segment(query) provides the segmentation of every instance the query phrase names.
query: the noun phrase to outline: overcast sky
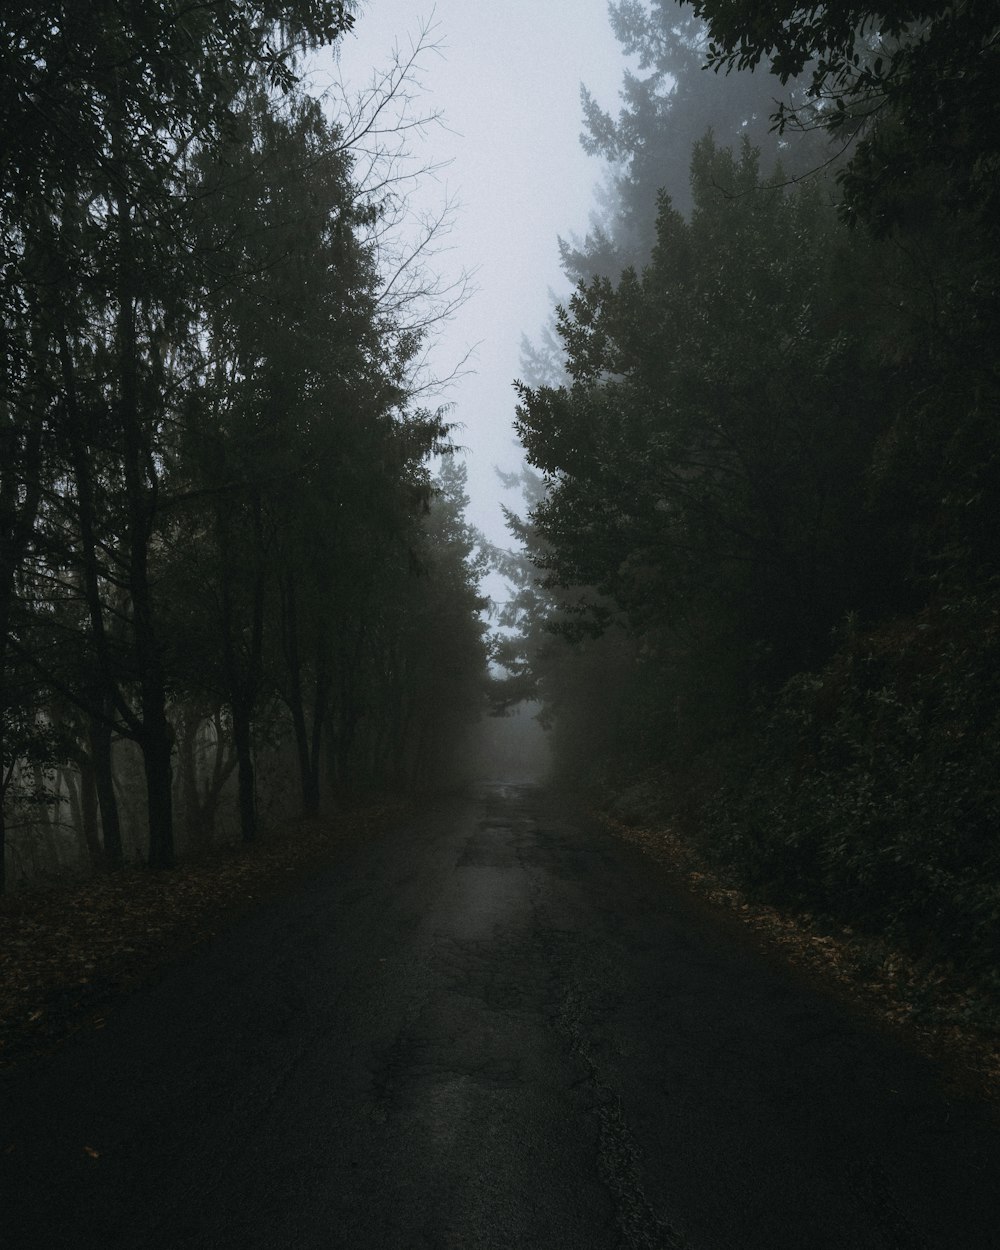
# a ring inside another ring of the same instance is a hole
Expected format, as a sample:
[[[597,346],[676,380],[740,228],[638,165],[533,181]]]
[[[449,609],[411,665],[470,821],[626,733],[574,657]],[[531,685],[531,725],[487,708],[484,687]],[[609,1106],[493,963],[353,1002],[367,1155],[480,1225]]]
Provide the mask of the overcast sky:
[[[341,75],[352,84],[365,85],[373,67],[388,63],[394,43],[405,51],[429,21],[440,50],[423,58],[424,110],[442,110],[447,130],[435,126],[411,144],[421,163],[452,162],[424,191],[433,203],[453,194],[459,202],[445,268],[474,270],[478,291],[449,324],[434,354],[437,373],[446,375],[472,346],[474,373],[457,382],[446,397],[456,406],[452,417],[464,426],[457,439],[468,447],[470,518],[493,541],[506,545],[494,464],[510,471],[520,463],[512,426],[514,403],[511,381],[519,374],[520,335],[536,336],[549,315],[549,289],[566,293],[558,262],[557,237],[586,232],[602,167],[580,149],[580,84],[585,83],[604,105],[616,108],[624,63],[609,27],[605,0],[439,0],[435,6],[404,0],[371,0],[340,53]]]

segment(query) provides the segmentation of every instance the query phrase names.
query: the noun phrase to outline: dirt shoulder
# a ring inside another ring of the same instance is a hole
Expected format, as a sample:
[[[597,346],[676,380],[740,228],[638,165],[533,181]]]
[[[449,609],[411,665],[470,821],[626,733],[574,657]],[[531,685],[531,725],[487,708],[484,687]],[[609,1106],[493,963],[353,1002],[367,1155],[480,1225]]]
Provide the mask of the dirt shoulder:
[[[685,887],[710,905],[734,916],[764,947],[862,1010],[878,1024],[893,1031],[902,1040],[938,1062],[951,1086],[1000,1104],[1000,1006],[984,1000],[974,987],[963,985],[959,971],[951,967],[918,963],[879,938],[849,929],[833,930],[809,914],[786,914],[751,899],[713,874],[671,829],[628,825],[603,812],[597,816],[611,833],[638,846]]]
[[[334,818],[292,824],[248,846],[221,849],[162,873],[135,866],[115,874],[20,893],[0,899],[0,1067],[51,1050],[80,1029],[99,1029],[117,1001],[205,941],[226,930],[263,903],[282,894],[323,865],[341,842],[361,836],[404,812],[401,805],[385,804],[366,807]]]

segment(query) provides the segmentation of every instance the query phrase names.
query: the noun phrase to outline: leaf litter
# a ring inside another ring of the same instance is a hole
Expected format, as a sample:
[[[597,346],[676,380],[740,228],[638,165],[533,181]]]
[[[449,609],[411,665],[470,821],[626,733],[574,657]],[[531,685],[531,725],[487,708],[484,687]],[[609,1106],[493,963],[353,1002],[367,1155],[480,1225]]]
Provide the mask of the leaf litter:
[[[795,967],[802,968],[908,1044],[938,1063],[955,1093],[966,1093],[1000,1103],[1000,1004],[994,1003],[977,986],[964,984],[953,967],[922,962],[889,945],[884,939],[846,927],[837,930],[810,913],[790,914],[754,900],[718,877],[672,829],[631,825],[602,812],[597,815],[612,834],[636,845],[695,895],[728,912],[756,936],[761,945]]]
[[[15,893],[0,899],[0,1067],[55,1048],[80,1029],[102,1029],[114,1004],[201,943],[230,928],[262,902],[285,893],[328,858],[338,843],[370,832],[403,813],[403,805],[389,802],[353,810],[336,818],[304,821],[244,846],[217,849],[162,873],[134,865],[117,873]]]

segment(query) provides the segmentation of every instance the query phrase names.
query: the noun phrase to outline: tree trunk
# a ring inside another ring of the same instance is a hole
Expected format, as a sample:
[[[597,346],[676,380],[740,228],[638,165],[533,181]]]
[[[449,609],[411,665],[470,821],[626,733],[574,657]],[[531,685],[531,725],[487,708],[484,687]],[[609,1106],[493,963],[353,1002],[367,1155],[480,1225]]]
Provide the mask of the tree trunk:
[[[92,717],[90,722],[89,737],[95,787],[100,811],[105,866],[110,871],[120,870],[124,864],[124,856],[118,800],[114,781],[112,731],[110,720],[99,717]]]
[[[6,891],[6,817],[4,800],[7,788],[1,784],[4,778],[0,777],[0,895]],[[0,734],[0,748],[2,748],[2,734]]]
[[[231,707],[238,772],[238,796],[241,834],[243,843],[250,843],[255,840],[257,831],[256,791],[252,743],[252,725],[248,710],[240,700]]]
[[[303,816],[316,816],[320,808],[320,765],[324,720],[324,705],[318,700],[314,709],[311,732],[307,720],[300,679],[293,683],[289,705],[292,716],[301,786]]]
[[[6,627],[6,612],[2,610],[4,605],[0,602],[0,896],[6,891],[6,855],[7,831],[5,802],[7,790],[7,776],[5,762],[5,742],[4,727],[5,719],[4,681]],[[0,585],[0,596],[5,588]]]
[[[82,751],[77,760],[77,772],[67,768],[60,770],[61,781],[65,783],[68,792],[72,821],[77,837],[81,861],[89,863],[91,870],[97,873],[103,866],[103,858],[98,829],[97,797],[92,764]]]
[[[172,746],[165,715],[161,725],[141,741],[146,783],[149,838],[148,863],[151,868],[162,869],[173,867],[175,861],[172,816]],[[152,719],[153,708],[148,708],[146,719]]]
[[[304,816],[315,816],[319,810],[319,791],[318,758],[322,725],[314,722],[312,736],[308,730],[303,693],[303,677],[298,629],[297,595],[293,579],[290,575],[282,581],[282,624],[284,651],[288,674],[285,700],[292,717],[302,797],[302,812]]]
[[[92,761],[82,757],[79,770],[79,796],[80,816],[84,840],[86,844],[92,868],[98,870],[104,867],[105,857],[100,838],[99,827],[99,804],[95,771]]]
[[[0,452],[5,462],[0,464],[0,602],[0,895],[6,889],[6,823],[3,802],[7,787],[3,732],[9,687],[7,679],[8,643],[12,612],[16,599],[16,577],[23,564],[34,527],[41,495],[42,425],[40,418],[32,420],[20,439],[14,423],[7,424],[6,405],[0,415],[6,428],[0,427]],[[7,366],[6,353],[0,345],[0,363]],[[44,347],[39,345],[37,354],[39,362],[43,359]]]
[[[219,551],[224,671],[238,768],[238,798],[241,835],[243,843],[254,842],[257,832],[256,781],[253,753],[253,718],[261,677],[263,641],[264,600],[263,549],[263,519],[259,491],[251,488],[250,503],[254,578],[252,590],[250,641],[249,653],[242,661],[235,640],[236,628],[232,586],[228,515],[224,507],[216,509],[216,538]]]
[[[321,669],[315,682],[309,764],[310,776],[310,790],[315,799],[312,814],[317,814],[320,806],[322,746],[326,725],[329,702],[330,680]]]
[[[166,869],[174,864],[172,801],[172,736],[166,714],[165,675],[157,637],[149,571],[149,549],[155,508],[155,463],[151,448],[145,446],[140,413],[136,303],[136,269],[130,199],[121,152],[122,127],[120,119],[113,143],[120,182],[117,190],[118,270],[117,344],[120,374],[119,418],[123,437],[123,467],[126,491],[131,621],[136,663],[140,673],[141,730],[138,736],[146,773],[149,838],[149,866]],[[154,478],[148,485],[144,480],[147,470]]]
[[[207,840],[211,841],[214,837],[218,807],[225,785],[238,763],[235,752],[229,753],[226,747],[226,737],[222,721],[221,708],[217,707],[213,713],[212,720],[214,731],[214,752],[211,776],[201,800],[201,825]]]
[[[198,734],[203,719],[200,712],[189,706],[185,709],[177,742],[178,767],[184,824],[188,837],[193,845],[202,846],[210,840],[212,830],[209,822],[212,815],[202,797],[199,781],[198,752]]]
[[[64,324],[59,323],[58,346],[65,396],[70,419],[68,423],[77,496],[77,514],[81,543],[81,570],[91,629],[98,691],[99,711],[90,715],[89,738],[101,819],[105,865],[110,872],[123,868],[124,859],[119,810],[113,775],[112,735],[112,717],[115,710],[135,732],[140,725],[117,687],[114,665],[109,649],[103,602],[101,596],[91,467],[84,435],[84,424],[77,400],[74,362]]]
[[[313,816],[318,813],[319,807],[318,781],[312,770],[309,736],[306,724],[304,708],[301,696],[301,690],[297,690],[293,698],[292,715],[300,777],[302,800],[302,815]]]

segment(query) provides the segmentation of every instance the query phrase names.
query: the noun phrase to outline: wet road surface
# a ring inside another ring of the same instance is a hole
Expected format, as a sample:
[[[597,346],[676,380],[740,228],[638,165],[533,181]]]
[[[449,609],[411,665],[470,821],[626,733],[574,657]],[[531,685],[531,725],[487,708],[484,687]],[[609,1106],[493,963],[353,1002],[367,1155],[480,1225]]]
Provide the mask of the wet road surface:
[[[392,830],[343,847],[321,879],[258,914],[128,1001],[105,1027],[0,1078],[0,1246],[13,1250],[104,1247],[223,1250],[493,1250],[631,1250],[635,1247],[699,1250],[970,1250],[1000,1246],[1000,1129],[990,1113],[940,1093],[931,1069],[753,950],[736,929],[675,889],[636,849],[573,817],[557,797],[527,787],[495,786],[470,799],[450,800]]]

